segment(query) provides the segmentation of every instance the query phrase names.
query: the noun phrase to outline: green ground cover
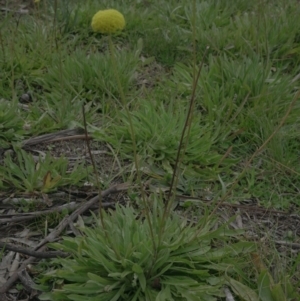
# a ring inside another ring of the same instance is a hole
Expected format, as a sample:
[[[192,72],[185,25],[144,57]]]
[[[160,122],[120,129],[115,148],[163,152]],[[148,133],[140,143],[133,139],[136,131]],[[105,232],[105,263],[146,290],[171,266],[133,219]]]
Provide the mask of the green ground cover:
[[[170,0],[104,1],[88,0],[84,1],[74,0],[51,1],[41,0],[29,14],[18,16],[6,11],[0,22],[0,148],[13,147],[18,156],[13,159],[9,153],[0,162],[0,192],[51,192],[63,186],[82,186],[91,170],[80,164],[73,169],[71,177],[67,170],[67,159],[47,155],[37,173],[35,161],[20,148],[22,141],[30,137],[76,127],[84,127],[82,109],[83,105],[89,130],[94,140],[108,145],[123,169],[121,175],[125,181],[136,179],[135,166],[137,162],[144,182],[150,180],[151,186],[165,191],[170,185],[182,131],[184,127],[193,88],[197,86],[187,145],[183,155],[176,189],[178,194],[218,201],[222,198],[230,203],[251,200],[260,206],[282,210],[299,209],[300,199],[300,102],[297,97],[300,78],[300,5],[297,0],[278,1],[246,0],[210,1]],[[92,31],[91,19],[97,10],[112,7],[122,12],[126,20],[126,30],[112,36],[113,54],[109,37]],[[232,287],[242,300],[261,300],[240,294],[245,289],[232,281]],[[32,98],[26,110],[20,108],[20,97],[28,92]],[[190,296],[185,300],[216,300],[218,293],[214,291],[200,299],[194,299]],[[264,269],[258,284],[269,285],[262,281],[274,281]],[[54,181],[45,186],[42,182],[47,171],[51,172]],[[194,84],[194,73],[202,61],[203,65],[198,83]],[[111,178],[101,182],[103,189],[109,186]],[[166,292],[160,300],[167,300],[171,293]],[[296,262],[289,266],[295,276]],[[223,277],[214,279],[221,286]],[[236,253],[244,253],[238,245]],[[278,300],[265,297],[262,301]],[[70,246],[66,243],[65,249],[71,250]],[[258,149],[256,156],[249,160]]]
[[[183,180],[180,186],[181,192],[196,195],[197,191],[205,189],[214,194],[220,191],[221,185],[228,187],[243,168],[245,161],[271,134],[281,121],[293,98],[299,84],[299,25],[297,11],[298,7],[295,1],[265,3],[260,1],[232,1],[196,2],[197,16],[195,28],[191,29],[192,10],[189,2],[168,1],[160,6],[154,1],[142,2],[112,1],[109,5],[121,10],[126,18],[126,30],[114,38],[118,74],[120,82],[132,115],[140,160],[151,175],[167,186],[171,167],[174,162],[180,135],[184,122],[192,85],[193,63],[193,29],[196,39],[196,59],[200,63],[205,47],[210,47],[198,85],[193,123],[184,164]],[[8,145],[34,135],[82,125],[81,105],[85,105],[88,122],[91,126],[95,139],[107,142],[124,158],[132,159],[132,145],[127,119],[119,99],[119,91],[108,49],[108,38],[92,32],[90,26],[91,15],[100,8],[96,1],[86,1],[82,3],[62,1],[57,9],[51,3],[41,1],[34,16],[22,16],[17,22],[9,14],[1,21],[1,73],[0,90],[2,98],[12,100],[8,103],[1,102],[1,145]],[[233,192],[233,198],[256,198],[260,204],[280,208],[288,208],[290,204],[299,202],[299,102],[297,101],[283,126],[252,164]],[[27,113],[17,109],[18,97],[28,91],[32,91],[33,101]]]

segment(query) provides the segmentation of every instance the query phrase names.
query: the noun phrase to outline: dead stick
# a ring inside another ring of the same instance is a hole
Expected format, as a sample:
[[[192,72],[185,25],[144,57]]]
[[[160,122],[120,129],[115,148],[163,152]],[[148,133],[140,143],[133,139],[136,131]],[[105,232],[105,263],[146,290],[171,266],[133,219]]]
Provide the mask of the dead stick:
[[[34,257],[39,258],[47,258],[62,257],[66,257],[69,255],[65,252],[57,251],[41,252],[28,249],[29,248],[19,247],[6,243],[0,242],[0,248],[3,248],[4,250],[8,250],[24,254]]]
[[[47,246],[46,245],[47,243],[55,240],[70,222],[75,220],[79,215],[83,213],[96,203],[99,201],[99,196],[96,196],[90,200],[75,211],[68,217],[65,217],[55,229],[44,239],[43,239],[35,249],[35,250],[40,252],[45,250]],[[39,260],[34,257],[30,257],[24,261],[20,267],[8,280],[0,289],[0,294],[6,293],[10,288],[18,279],[18,273],[28,266],[27,265]],[[120,191],[128,189],[128,183],[123,183],[109,188],[101,193],[101,196],[104,197],[112,193],[116,193]],[[1,294],[0,297],[1,300]]]
[[[23,213],[7,215],[0,215],[0,224],[13,223],[19,222],[32,219],[37,217],[38,216],[44,215],[48,214],[61,212],[66,209],[72,211],[79,207],[81,205],[79,205],[74,202],[69,202],[71,203],[59,206],[49,209],[41,211],[37,211],[28,213]]]
[[[75,136],[71,136],[63,137],[53,138],[52,140],[46,141],[45,142],[45,143],[49,143],[62,141],[73,140],[84,140],[88,139],[89,140],[94,139],[90,136],[87,136],[87,137],[84,135],[73,135]]]

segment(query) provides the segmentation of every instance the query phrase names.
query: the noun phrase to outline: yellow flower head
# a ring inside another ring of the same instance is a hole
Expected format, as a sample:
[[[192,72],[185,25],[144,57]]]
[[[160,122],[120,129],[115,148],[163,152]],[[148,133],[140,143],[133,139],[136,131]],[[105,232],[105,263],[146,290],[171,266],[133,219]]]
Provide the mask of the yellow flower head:
[[[109,9],[105,10],[101,10],[99,11],[93,16],[91,24],[92,28],[95,32],[99,32],[103,34],[108,34],[113,33],[119,30],[122,30],[125,26],[125,21],[124,17],[119,11],[112,9]]]

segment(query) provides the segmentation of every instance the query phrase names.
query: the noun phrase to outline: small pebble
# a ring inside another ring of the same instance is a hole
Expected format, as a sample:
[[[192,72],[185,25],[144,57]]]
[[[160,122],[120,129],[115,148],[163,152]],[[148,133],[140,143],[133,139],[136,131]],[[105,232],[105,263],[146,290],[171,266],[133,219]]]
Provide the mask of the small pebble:
[[[32,102],[32,97],[30,92],[28,92],[26,93],[21,95],[21,97],[19,99],[20,102],[23,103],[28,103]]]

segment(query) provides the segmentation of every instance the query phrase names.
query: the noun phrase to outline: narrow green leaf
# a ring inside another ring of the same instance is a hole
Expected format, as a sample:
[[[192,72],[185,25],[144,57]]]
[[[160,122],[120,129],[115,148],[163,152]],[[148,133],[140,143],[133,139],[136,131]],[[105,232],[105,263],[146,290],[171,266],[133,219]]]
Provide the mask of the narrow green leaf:
[[[138,275],[138,279],[141,286],[142,291],[145,292],[147,281],[146,283],[146,278],[144,274],[145,273],[141,273],[139,274]]]
[[[195,280],[189,277],[181,276],[177,276],[173,275],[175,276],[162,276],[161,279],[161,283],[167,285],[179,286],[183,286],[196,285],[198,282]]]
[[[259,301],[259,297],[257,296],[256,292],[252,290],[252,289],[245,285],[240,282],[239,282],[232,278],[229,277],[227,278],[228,284],[231,287],[235,294],[242,298],[243,300],[248,301]]]
[[[274,301],[286,301],[288,300],[282,288],[281,283],[276,283],[278,284],[274,284],[271,289],[271,293]]]
[[[139,274],[143,273],[143,269],[137,264],[133,264],[132,269],[132,271],[138,274]]]
[[[102,285],[109,285],[114,283],[114,281],[113,280],[109,280],[93,273],[87,273],[88,278]]]
[[[258,283],[258,294],[259,296],[262,301],[274,301],[271,292],[271,283],[273,282],[270,278],[269,272],[266,270],[265,270],[260,273],[260,274],[257,281]]]

